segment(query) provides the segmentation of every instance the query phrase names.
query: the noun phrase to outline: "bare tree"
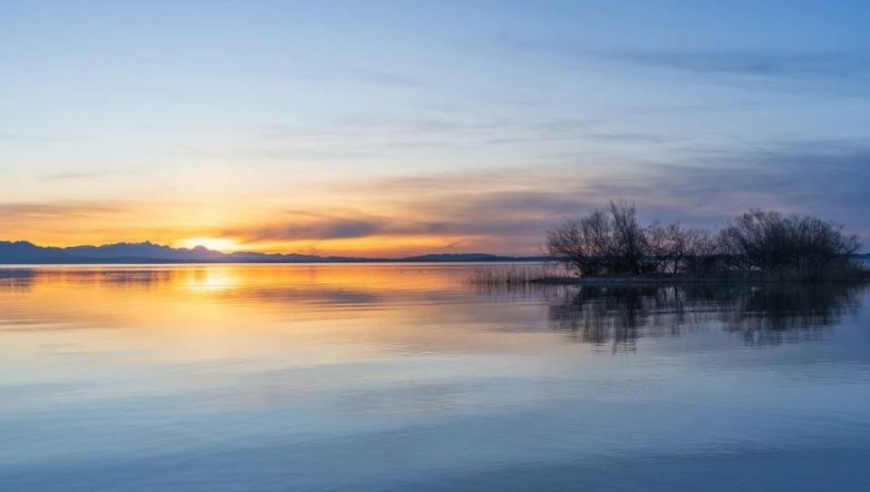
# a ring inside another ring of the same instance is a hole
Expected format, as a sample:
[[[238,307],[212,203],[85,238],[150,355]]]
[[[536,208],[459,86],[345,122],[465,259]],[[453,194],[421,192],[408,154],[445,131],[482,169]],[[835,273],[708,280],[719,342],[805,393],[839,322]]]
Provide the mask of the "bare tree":
[[[613,234],[612,251],[608,258],[610,259],[609,269],[612,273],[621,274],[627,273],[634,274],[642,274],[642,263],[646,255],[645,237],[643,231],[637,222],[635,205],[622,200],[618,202],[611,201],[607,208],[612,222]]]
[[[682,269],[683,273],[700,277],[714,275],[727,275],[730,269],[730,265],[719,235],[706,230],[698,229],[687,230],[687,253],[683,262]]]
[[[596,210],[587,216],[577,219],[567,219],[547,233],[547,249],[550,255],[560,260],[571,269],[584,276],[594,276],[606,273],[606,259],[610,253],[612,238],[612,229],[610,221],[604,211]]]
[[[683,229],[679,224],[664,225],[656,223],[643,229],[646,240],[647,254],[647,262],[653,266],[656,272],[676,274],[680,272],[686,257],[692,253],[693,240],[700,231]]]
[[[584,276],[611,274],[634,274],[641,273],[641,264],[646,254],[645,247],[645,238],[642,230],[637,223],[635,207],[624,202],[616,203],[612,201],[606,209],[598,209],[584,217],[566,220],[548,232],[546,246],[549,254],[563,262],[571,269]]]
[[[810,278],[824,276],[826,270],[850,261],[848,257],[860,249],[861,244],[856,235],[846,235],[841,225],[808,216],[784,216],[780,213],[751,210],[730,223],[721,233],[722,245],[737,261],[740,267],[747,271]]]
[[[596,210],[586,216],[567,220],[547,233],[547,252],[578,274],[585,276],[612,275],[633,275],[646,273],[687,274],[698,276],[723,276],[735,273],[813,279],[840,277],[862,272],[851,261],[850,257],[860,249],[861,244],[856,236],[844,234],[842,226],[810,216],[783,216],[778,213],[753,210],[739,217],[718,233],[684,228],[678,224],[664,225],[656,223],[646,228],[639,227],[634,204],[611,201],[606,208]]]

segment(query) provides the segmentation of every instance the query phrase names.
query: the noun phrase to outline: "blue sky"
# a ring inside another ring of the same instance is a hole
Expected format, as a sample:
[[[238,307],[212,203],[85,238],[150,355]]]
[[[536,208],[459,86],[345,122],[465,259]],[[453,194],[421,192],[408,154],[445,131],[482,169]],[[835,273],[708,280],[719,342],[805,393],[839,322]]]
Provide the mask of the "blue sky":
[[[547,227],[564,216],[582,213],[614,196],[636,200],[645,219],[676,220],[692,225],[714,226],[752,206],[835,218],[866,238],[870,232],[870,28],[870,2],[726,1],[495,2],[41,1],[8,3],[0,22],[0,224],[7,239],[29,239],[48,244],[153,240],[178,245],[199,241],[230,248],[310,252],[396,254],[435,251],[535,252]]]

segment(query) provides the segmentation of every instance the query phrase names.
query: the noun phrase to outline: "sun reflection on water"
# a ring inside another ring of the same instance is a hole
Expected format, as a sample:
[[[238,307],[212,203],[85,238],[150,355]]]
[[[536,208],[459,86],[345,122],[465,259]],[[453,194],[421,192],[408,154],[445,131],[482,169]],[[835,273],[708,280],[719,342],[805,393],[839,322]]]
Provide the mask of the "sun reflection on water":
[[[238,287],[241,281],[239,277],[231,268],[225,267],[209,267],[191,271],[187,277],[184,286],[193,292],[213,293],[230,291]]]

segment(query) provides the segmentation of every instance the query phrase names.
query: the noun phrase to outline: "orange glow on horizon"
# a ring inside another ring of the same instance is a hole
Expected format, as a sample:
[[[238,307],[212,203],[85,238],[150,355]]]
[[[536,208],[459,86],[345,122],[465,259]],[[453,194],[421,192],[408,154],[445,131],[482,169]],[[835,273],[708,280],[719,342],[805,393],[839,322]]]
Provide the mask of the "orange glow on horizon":
[[[269,242],[255,242],[244,245],[243,250],[270,253],[291,253],[327,256],[351,256],[392,258],[436,253],[483,252],[495,251],[500,249],[491,244],[487,244],[486,238],[424,235],[392,235],[390,236],[371,236],[352,238],[309,240],[296,241],[292,240]]]
[[[237,241],[227,238],[196,237],[181,241],[177,246],[183,248],[193,249],[198,246],[201,246],[211,250],[223,252],[230,252],[239,250],[240,246]]]
[[[203,217],[200,208],[189,203],[158,203],[145,207],[140,204],[129,203],[121,207],[104,211],[95,205],[60,208],[58,214],[50,215],[17,214],[0,221],[6,231],[15,231],[14,236],[0,237],[0,240],[25,240],[44,247],[62,247],[147,242],[179,248],[191,249],[200,246],[225,253],[250,252],[379,258],[396,258],[416,255],[454,253],[535,254],[539,237],[503,237],[493,234],[475,234],[468,231],[428,230],[403,216],[400,211],[360,207],[357,216],[343,210],[291,215],[273,210],[266,206],[223,211],[212,216]],[[374,225],[373,230],[351,228],[346,236],[342,232],[343,223],[371,221]]]

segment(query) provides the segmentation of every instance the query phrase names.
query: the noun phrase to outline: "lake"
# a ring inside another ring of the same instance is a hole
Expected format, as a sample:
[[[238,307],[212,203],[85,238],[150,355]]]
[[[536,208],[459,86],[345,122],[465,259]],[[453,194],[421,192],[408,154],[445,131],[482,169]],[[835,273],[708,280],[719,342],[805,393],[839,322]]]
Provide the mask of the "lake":
[[[463,285],[462,278],[483,265],[392,264],[388,265],[270,265],[21,267],[0,269],[0,491],[512,491],[614,490],[619,491],[868,491],[870,480],[870,291],[854,286],[709,286],[622,288],[541,287],[481,289]]]

